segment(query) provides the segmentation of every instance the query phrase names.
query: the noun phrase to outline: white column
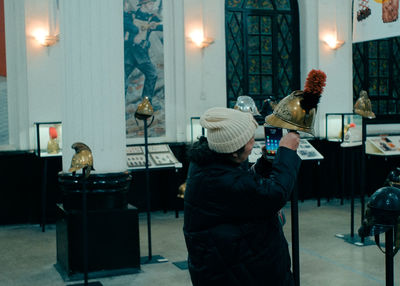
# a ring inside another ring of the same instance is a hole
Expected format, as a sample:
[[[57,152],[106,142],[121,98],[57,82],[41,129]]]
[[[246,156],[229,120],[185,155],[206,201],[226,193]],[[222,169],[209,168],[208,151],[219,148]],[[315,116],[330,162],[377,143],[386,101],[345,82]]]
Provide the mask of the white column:
[[[123,50],[123,1],[107,0],[60,0],[60,43],[63,48],[64,58],[62,62],[63,94],[62,120],[63,124],[63,171],[67,171],[70,165],[71,159],[75,151],[69,147],[75,142],[83,142],[91,148],[94,159],[94,167],[97,173],[109,173],[125,171],[127,167],[126,160],[125,109],[123,83],[124,79]]]
[[[17,149],[25,150],[30,148],[29,131],[29,104],[28,93],[27,70],[27,60],[25,34],[25,0],[5,0],[4,3],[6,38],[7,83],[8,102],[9,132],[10,144]]]

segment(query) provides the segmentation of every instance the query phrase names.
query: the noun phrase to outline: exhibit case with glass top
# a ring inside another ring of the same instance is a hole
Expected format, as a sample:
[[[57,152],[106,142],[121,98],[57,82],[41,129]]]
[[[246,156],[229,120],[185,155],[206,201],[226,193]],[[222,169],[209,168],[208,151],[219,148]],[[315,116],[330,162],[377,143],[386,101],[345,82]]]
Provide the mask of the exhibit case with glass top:
[[[376,117],[378,118],[367,120],[365,122],[365,135],[366,153],[370,155],[393,156],[393,155],[398,156],[400,155],[400,115],[380,115]]]
[[[62,126],[61,122],[35,122],[34,124],[36,128],[36,152],[37,156],[41,157],[62,156]]]
[[[329,141],[333,141],[351,143],[362,142],[362,118],[360,115],[353,113],[326,113],[326,139]]]

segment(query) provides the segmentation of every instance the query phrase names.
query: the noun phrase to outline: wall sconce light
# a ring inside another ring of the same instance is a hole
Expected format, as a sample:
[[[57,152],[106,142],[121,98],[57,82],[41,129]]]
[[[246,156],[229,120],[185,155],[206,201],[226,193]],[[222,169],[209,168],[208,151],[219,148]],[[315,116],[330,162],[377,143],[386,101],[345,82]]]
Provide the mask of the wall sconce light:
[[[201,48],[203,48],[207,47],[213,43],[214,43],[214,39],[209,37],[204,37],[204,35],[202,31],[200,30],[194,30],[189,36],[188,40],[192,42],[197,46]]]
[[[327,44],[329,48],[335,50],[340,48],[345,42],[337,39],[338,38],[332,35],[327,35],[324,39],[325,44]]]
[[[34,32],[33,35],[37,42],[41,45],[47,47],[55,45],[59,40],[59,35],[48,35],[48,33],[44,30],[39,29]]]

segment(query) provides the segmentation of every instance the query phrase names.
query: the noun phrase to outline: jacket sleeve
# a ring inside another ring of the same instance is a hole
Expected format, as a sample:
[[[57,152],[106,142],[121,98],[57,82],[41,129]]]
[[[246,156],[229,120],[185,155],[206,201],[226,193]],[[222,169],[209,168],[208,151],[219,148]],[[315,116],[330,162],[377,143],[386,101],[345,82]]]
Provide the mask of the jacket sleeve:
[[[269,178],[264,178],[260,175],[248,173],[242,175],[238,174],[234,180],[234,184],[232,184],[232,191],[233,201],[239,201],[240,215],[246,217],[260,217],[277,212],[284,206],[289,199],[293,188],[297,181],[297,176],[301,161],[296,152],[284,147],[280,147],[273,163],[271,172]]]
[[[268,160],[262,156],[256,161],[256,163],[252,165],[250,169],[255,173],[260,175],[264,177],[268,177],[270,174],[272,170],[272,161]]]

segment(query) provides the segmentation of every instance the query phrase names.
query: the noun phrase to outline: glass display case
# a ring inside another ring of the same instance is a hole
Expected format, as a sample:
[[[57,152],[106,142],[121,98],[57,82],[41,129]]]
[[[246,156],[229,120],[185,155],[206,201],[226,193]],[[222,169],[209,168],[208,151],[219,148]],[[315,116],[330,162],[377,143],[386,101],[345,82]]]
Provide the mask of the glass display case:
[[[203,128],[200,124],[200,117],[191,117],[190,120],[190,125],[191,139],[191,143],[197,141],[200,136],[206,136],[205,133],[205,128]]]
[[[326,113],[326,139],[329,141],[333,141],[350,143],[361,142],[362,140],[362,118],[360,115],[353,113]]]
[[[62,126],[61,122],[35,122],[34,124],[36,128],[36,152],[37,156],[41,157],[60,156],[62,155]]]

